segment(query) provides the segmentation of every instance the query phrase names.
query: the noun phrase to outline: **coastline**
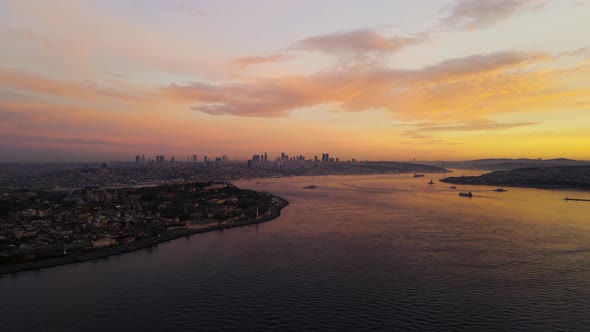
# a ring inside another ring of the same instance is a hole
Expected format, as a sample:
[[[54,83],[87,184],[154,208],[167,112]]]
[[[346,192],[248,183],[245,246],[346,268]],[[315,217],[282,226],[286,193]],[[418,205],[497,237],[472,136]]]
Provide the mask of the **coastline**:
[[[289,205],[289,201],[277,196],[272,196],[280,199],[280,204],[272,208],[269,215],[266,215],[258,219],[246,220],[229,224],[217,225],[196,229],[184,229],[168,231],[157,238],[149,238],[136,241],[129,243],[88,252],[41,260],[3,266],[0,266],[0,278],[8,274],[13,274],[24,271],[35,270],[51,267],[87,261],[121,254],[146,248],[182,237],[200,233],[226,229],[261,223],[273,220],[279,217],[282,209]]]

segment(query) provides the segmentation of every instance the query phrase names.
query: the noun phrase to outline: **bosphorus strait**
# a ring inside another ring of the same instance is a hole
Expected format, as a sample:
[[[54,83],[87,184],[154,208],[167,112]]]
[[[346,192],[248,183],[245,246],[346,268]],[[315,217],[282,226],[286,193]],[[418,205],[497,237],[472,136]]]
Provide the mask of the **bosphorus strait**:
[[[590,320],[586,313],[590,307],[590,246],[586,240],[590,234],[590,204],[583,202],[565,202],[563,196],[589,197],[588,192],[515,188],[501,194],[486,186],[459,186],[456,190],[443,183],[427,184],[425,178],[391,175],[299,177],[235,181],[238,187],[277,194],[290,202],[278,219],[265,223],[194,235],[159,244],[155,247],[92,261],[2,276],[0,280],[1,331],[99,331],[111,327],[131,331],[182,330],[381,330],[385,331],[432,330],[586,330]],[[458,197],[457,190],[473,191],[473,198]],[[313,190],[302,189],[311,183],[319,186]],[[34,319],[29,318],[31,310],[37,314]]]

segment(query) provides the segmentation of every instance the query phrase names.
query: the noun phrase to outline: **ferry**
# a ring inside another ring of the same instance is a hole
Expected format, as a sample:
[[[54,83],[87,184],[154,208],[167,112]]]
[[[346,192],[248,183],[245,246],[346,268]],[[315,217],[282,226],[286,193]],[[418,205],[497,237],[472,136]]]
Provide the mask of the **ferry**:
[[[459,196],[471,197],[473,196],[472,192],[461,192],[460,191]]]

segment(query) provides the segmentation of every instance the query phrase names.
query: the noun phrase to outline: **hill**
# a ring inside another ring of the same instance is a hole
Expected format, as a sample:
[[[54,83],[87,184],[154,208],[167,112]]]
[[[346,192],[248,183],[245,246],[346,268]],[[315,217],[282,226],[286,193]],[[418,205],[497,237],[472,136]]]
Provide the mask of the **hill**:
[[[497,171],[477,176],[472,176],[450,177],[439,180],[443,182],[458,184],[488,185],[499,186],[519,186],[543,188],[567,188],[590,189],[590,166],[557,166],[553,167],[537,167],[523,168],[505,171]]]

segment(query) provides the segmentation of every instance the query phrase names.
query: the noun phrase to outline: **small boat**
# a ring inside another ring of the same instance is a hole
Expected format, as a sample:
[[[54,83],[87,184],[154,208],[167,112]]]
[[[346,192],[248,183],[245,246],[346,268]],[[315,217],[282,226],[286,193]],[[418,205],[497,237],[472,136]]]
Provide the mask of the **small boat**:
[[[428,183],[428,184],[433,185],[434,183],[431,179]]]
[[[303,187],[303,189],[315,189],[319,186],[314,185],[311,185]]]
[[[415,172],[414,177],[423,177],[426,175],[424,174],[420,174],[416,173]]]
[[[564,199],[564,200],[569,201],[581,201],[590,202],[590,199],[585,199],[573,198],[569,198],[567,195]]]
[[[461,192],[460,191],[459,196],[471,197],[473,196],[472,192]]]
[[[450,186],[449,188],[454,189],[458,188],[455,186]]]
[[[499,192],[503,192],[508,191],[502,188],[497,188],[495,189],[494,190],[494,191]]]

